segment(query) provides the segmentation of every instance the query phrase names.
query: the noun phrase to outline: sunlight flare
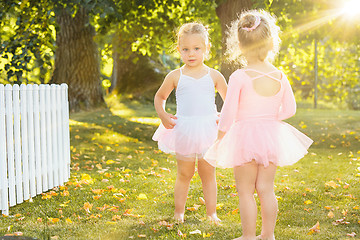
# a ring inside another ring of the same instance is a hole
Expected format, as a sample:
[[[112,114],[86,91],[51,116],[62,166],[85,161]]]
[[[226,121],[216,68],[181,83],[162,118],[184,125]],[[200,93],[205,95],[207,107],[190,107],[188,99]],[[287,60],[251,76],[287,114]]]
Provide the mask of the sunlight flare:
[[[346,14],[347,17],[353,17],[360,14],[360,1],[358,0],[351,0],[346,3],[342,9],[342,13],[345,14]]]

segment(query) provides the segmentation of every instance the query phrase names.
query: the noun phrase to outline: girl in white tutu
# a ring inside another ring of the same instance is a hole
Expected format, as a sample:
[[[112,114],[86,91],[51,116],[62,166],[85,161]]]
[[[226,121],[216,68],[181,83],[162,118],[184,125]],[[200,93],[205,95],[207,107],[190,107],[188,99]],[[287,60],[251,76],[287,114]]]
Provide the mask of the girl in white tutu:
[[[296,110],[296,105],[293,93],[287,77],[267,60],[271,53],[277,52],[279,44],[278,28],[275,23],[275,19],[269,13],[252,10],[243,13],[233,24],[230,30],[229,48],[232,53],[237,52],[232,46],[238,48],[244,58],[245,67],[236,71],[230,76],[228,90],[221,114],[219,125],[218,141],[209,149],[205,156],[206,160],[215,167],[234,168],[234,173],[239,199],[241,223],[243,236],[237,239],[249,240],[258,239],[275,239],[274,234],[278,206],[273,187],[275,174],[277,166],[281,166],[293,164],[303,157],[313,141],[305,135],[290,125],[282,121],[294,115]],[[254,197],[255,189],[259,198],[261,206],[262,226],[261,236],[256,237],[257,206]]]
[[[198,160],[198,172],[202,182],[204,196],[207,216],[213,221],[218,222],[219,220],[216,214],[216,208],[217,190],[215,174],[215,168],[203,159],[204,154],[217,138],[217,123],[218,117],[215,102],[215,87],[224,100],[225,97],[227,85],[225,80],[221,73],[205,65],[204,61],[210,49],[210,44],[207,30],[202,24],[196,23],[189,23],[184,25],[179,29],[177,47],[184,65],[180,68],[172,71],[166,76],[163,83],[155,95],[154,102],[155,108],[161,121],[161,124],[154,134],[153,140],[158,141],[159,149],[166,153],[171,153],[176,155],[177,163],[177,175],[174,194],[175,202],[175,209],[174,216],[176,221],[183,222],[184,218],[185,206],[190,182],[194,174],[196,158]],[[165,111],[165,103],[169,95],[175,88],[177,108],[175,116]]]

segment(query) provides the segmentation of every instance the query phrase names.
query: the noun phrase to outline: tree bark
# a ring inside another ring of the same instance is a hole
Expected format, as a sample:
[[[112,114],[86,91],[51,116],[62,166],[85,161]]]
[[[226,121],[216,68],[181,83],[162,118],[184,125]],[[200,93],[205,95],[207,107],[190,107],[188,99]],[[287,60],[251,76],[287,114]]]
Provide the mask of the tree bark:
[[[112,82],[111,91],[114,93],[129,93],[136,97],[143,97],[148,98],[150,94],[152,99],[153,93],[157,89],[164,77],[167,71],[157,58],[151,58],[143,55],[137,52],[131,52],[131,40],[121,35],[121,33],[117,33],[114,37],[113,42],[113,68],[111,80]]]
[[[57,31],[56,42],[57,48],[55,54],[55,68],[51,83],[68,83],[68,88],[70,111],[77,111],[81,109],[90,109],[104,104],[101,87],[99,58],[97,46],[93,39],[95,35],[95,30],[89,23],[89,17],[85,9],[80,8],[73,18],[65,9],[58,15],[56,19],[59,26],[59,31]]]
[[[126,89],[126,82],[125,75],[131,70],[134,65],[132,59],[131,42],[130,40],[126,41],[124,36],[121,35],[120,30],[113,36],[113,69],[111,79],[111,86],[110,90],[116,92],[124,92]]]
[[[228,79],[232,72],[241,67],[228,63],[225,58],[225,54],[227,49],[226,43],[228,27],[230,26],[231,22],[235,20],[242,11],[245,10],[250,9],[252,5],[252,0],[225,0],[220,3],[216,9],[216,13],[219,19],[221,24],[222,40],[222,56],[221,73],[224,75],[225,79]],[[216,103],[218,111],[220,111],[222,106],[223,102],[218,93],[216,99]]]
[[[221,67],[221,71],[225,78],[228,79],[232,72],[240,66],[235,66],[228,64],[224,56],[227,49],[226,43],[228,27],[230,26],[231,22],[235,20],[242,11],[247,10],[251,8],[253,4],[253,0],[226,0],[220,3],[216,9],[216,14],[220,20],[222,33],[222,51],[223,59]]]

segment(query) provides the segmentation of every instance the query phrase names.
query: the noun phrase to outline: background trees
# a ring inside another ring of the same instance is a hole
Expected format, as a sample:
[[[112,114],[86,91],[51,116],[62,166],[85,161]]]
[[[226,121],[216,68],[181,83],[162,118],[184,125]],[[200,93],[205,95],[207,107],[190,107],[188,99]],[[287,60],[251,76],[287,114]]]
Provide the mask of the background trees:
[[[235,66],[229,65],[222,56],[226,47],[222,43],[226,37],[225,32],[230,22],[236,18],[237,13],[250,8],[263,8],[276,15],[282,30],[282,48],[274,63],[288,74],[299,99],[312,99],[314,92],[314,42],[318,42],[318,79],[319,99],[341,106],[347,105],[352,108],[360,107],[358,98],[360,58],[359,53],[359,41],[356,37],[359,32],[359,17],[346,18],[346,13],[341,10],[346,1],[315,1],[307,0],[300,1],[284,0],[210,0],[206,1],[194,0],[149,0],[125,1],[63,0],[15,1],[1,1],[0,24],[0,83],[68,83],[71,109],[91,108],[103,104],[103,95],[111,83],[111,90],[117,93],[131,93],[137,96],[151,96],[162,80],[165,73],[180,65],[180,60],[174,49],[176,28],[185,22],[200,21],[209,25],[212,45],[211,57],[207,65],[219,69],[227,78]]]

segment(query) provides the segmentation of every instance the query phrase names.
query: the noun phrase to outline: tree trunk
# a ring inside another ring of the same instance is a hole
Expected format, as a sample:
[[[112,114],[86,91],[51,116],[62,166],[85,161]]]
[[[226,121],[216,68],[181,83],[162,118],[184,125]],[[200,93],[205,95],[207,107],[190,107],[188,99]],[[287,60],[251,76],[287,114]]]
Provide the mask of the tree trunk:
[[[104,104],[101,88],[100,73],[99,59],[97,47],[93,39],[95,35],[95,30],[89,23],[89,17],[85,9],[80,8],[74,18],[64,9],[56,19],[59,26],[59,31],[57,31],[56,42],[57,48],[55,54],[55,68],[51,83],[68,83],[69,104],[71,111],[77,111],[84,108],[87,109],[93,108]]]
[[[230,26],[231,22],[235,20],[242,11],[245,10],[250,9],[252,5],[252,0],[226,0],[220,3],[216,9],[216,13],[219,19],[221,24],[222,40],[222,56],[221,73],[224,75],[225,79],[228,79],[232,72],[233,72],[241,66],[233,65],[227,62],[224,55],[227,49],[226,43],[228,27]],[[216,95],[216,104],[219,112],[223,103],[219,95]]]
[[[232,21],[234,21],[242,11],[247,10],[251,8],[253,4],[253,0],[224,0],[216,9],[216,14],[220,20],[222,32],[222,49],[223,59],[221,67],[221,71],[225,78],[228,79],[232,72],[240,66],[235,66],[228,64],[223,54],[226,52],[226,40],[227,36],[226,33]]]
[[[131,52],[131,40],[118,33],[114,36],[113,43],[113,61],[112,82],[111,91],[114,93],[129,93],[136,97],[153,98],[153,95],[158,87],[161,83],[167,71],[165,68],[157,58],[151,58],[143,55],[137,52]]]
[[[113,36],[113,69],[111,79],[111,86],[110,90],[116,92],[116,93],[120,92],[124,92],[127,84],[126,83],[125,75],[131,70],[134,64],[132,60],[131,41],[126,41],[119,31]]]

